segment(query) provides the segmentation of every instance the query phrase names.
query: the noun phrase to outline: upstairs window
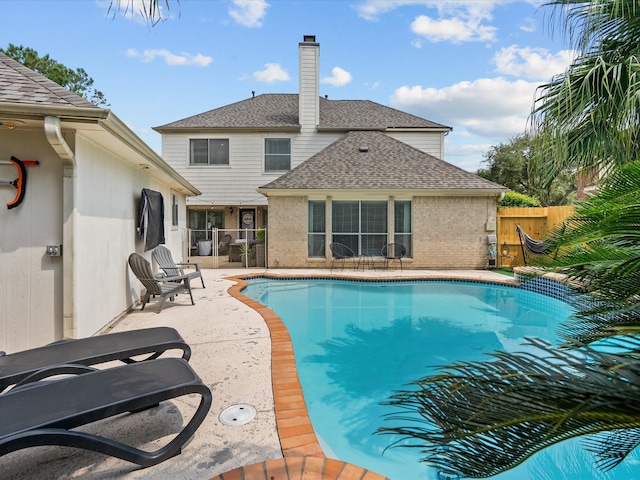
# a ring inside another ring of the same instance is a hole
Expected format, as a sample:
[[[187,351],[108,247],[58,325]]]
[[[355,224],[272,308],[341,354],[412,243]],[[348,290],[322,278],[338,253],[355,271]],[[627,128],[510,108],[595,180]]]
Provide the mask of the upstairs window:
[[[291,169],[291,146],[290,139],[286,138],[267,138],[265,141],[265,172],[276,171],[287,171]]]
[[[190,165],[229,165],[229,139],[190,139]]]

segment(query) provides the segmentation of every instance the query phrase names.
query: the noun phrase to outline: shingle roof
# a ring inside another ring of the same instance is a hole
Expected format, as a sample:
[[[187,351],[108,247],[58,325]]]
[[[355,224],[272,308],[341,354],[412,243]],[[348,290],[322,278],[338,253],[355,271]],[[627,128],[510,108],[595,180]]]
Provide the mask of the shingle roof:
[[[158,131],[177,128],[184,129],[209,128],[213,129],[236,128],[262,129],[269,128],[299,128],[298,94],[264,94],[153,128]],[[414,128],[450,128],[443,125],[367,100],[331,100],[319,97],[320,119],[319,128],[332,128],[348,130],[355,129]]]
[[[427,128],[448,129],[449,127],[418,117],[396,109],[385,106],[369,100],[331,100],[320,98],[320,121],[319,128],[342,128],[350,130],[357,129],[415,128]]]
[[[0,53],[0,103],[13,103],[66,106],[97,108],[94,104],[66,89],[36,72],[28,68],[4,54]]]
[[[381,132],[371,131],[350,131],[338,140],[325,148],[298,166],[272,182],[260,188],[265,190],[274,189],[318,189],[343,190],[347,189],[456,190],[483,190],[499,192],[506,191],[506,188],[459,168],[400,141],[396,140]],[[360,151],[366,147],[367,151]]]

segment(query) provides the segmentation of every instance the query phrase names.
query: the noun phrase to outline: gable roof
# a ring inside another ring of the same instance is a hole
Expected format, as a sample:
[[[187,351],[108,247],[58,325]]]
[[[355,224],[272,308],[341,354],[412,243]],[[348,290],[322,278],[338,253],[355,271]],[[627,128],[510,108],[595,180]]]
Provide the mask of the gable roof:
[[[299,94],[263,94],[160,126],[153,128],[159,132],[177,129],[287,129],[296,131],[300,129],[299,116]],[[358,129],[381,130],[389,128],[408,128],[450,130],[449,127],[367,100],[331,100],[319,97],[320,118],[318,130],[327,129],[351,130]]]
[[[497,193],[506,192],[508,189],[439,159],[407,144],[392,138],[382,132],[372,131],[350,131],[342,137],[293,169],[272,182],[259,188],[260,193],[268,194],[276,190],[383,190],[455,190],[462,194],[466,191]]]
[[[68,90],[38,73],[28,68],[4,54],[0,52],[0,103],[13,103],[54,106],[65,106],[98,108],[86,99]]]

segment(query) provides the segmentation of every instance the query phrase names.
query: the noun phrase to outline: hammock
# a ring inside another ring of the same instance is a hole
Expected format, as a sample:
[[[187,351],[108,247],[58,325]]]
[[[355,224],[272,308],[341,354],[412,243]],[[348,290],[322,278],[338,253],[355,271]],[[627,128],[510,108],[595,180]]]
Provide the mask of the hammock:
[[[521,228],[519,224],[516,224],[516,229],[518,233],[522,250],[523,256],[523,260],[526,266],[526,260],[527,256],[525,250],[530,254],[541,255],[547,254],[551,252],[548,245],[546,245],[544,241],[536,240],[532,238]]]

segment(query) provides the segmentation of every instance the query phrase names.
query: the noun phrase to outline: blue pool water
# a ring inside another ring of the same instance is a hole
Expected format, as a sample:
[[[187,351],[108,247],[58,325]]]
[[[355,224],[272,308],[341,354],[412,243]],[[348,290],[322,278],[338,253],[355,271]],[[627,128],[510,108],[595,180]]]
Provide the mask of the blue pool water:
[[[416,449],[392,448],[382,452],[394,440],[389,435],[373,435],[378,427],[393,425],[382,417],[398,410],[381,404],[392,394],[409,383],[435,373],[438,367],[456,362],[488,359],[484,353],[497,350],[522,351],[523,336],[536,336],[557,343],[556,327],[572,313],[568,305],[550,297],[509,286],[455,281],[370,282],[314,279],[303,280],[251,279],[243,294],[267,306],[280,316],[291,335],[299,375],[312,424],[327,455],[361,466],[395,480],[438,480],[438,472],[419,461],[420,455]],[[635,453],[614,470],[605,474],[592,469],[593,457],[582,449],[577,439],[544,450],[514,469],[493,478],[497,480],[627,480],[640,477],[640,457]]]

